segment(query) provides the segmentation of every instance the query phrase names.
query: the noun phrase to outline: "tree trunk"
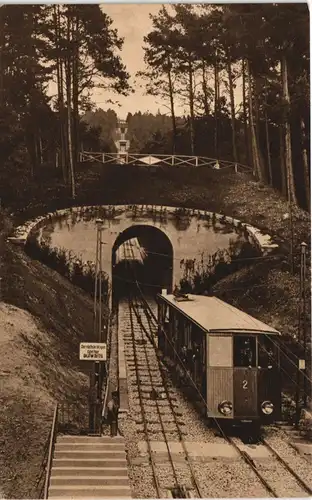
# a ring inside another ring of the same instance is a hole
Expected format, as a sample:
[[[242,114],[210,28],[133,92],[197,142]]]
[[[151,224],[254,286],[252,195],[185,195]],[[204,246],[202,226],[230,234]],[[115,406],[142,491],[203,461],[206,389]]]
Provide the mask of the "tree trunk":
[[[56,59],[57,81],[58,99],[59,125],[60,153],[60,161],[64,183],[67,183],[66,147],[65,130],[64,126],[65,124],[64,100],[63,81],[63,63],[60,57],[60,49],[59,45],[60,35],[60,5],[54,5],[54,19],[55,41],[56,50],[57,54]]]
[[[287,112],[286,110],[284,119],[285,129],[285,161],[287,178],[288,196],[288,200],[293,203],[298,204],[296,195],[293,169],[292,160],[291,133],[290,124],[287,116]],[[283,97],[285,102],[290,106],[290,100],[288,86],[288,78],[287,61],[285,56],[282,56],[281,63],[281,72],[283,93]]]
[[[267,184],[267,178],[266,171],[264,166],[264,162],[260,146],[260,134],[259,129],[260,131],[259,107],[259,94],[262,87],[262,82],[258,76],[254,76],[254,113],[255,111],[254,125],[256,141],[257,158],[259,169],[260,175],[259,180]]]
[[[78,160],[79,152],[79,112],[78,101],[79,93],[78,82],[79,54],[78,34],[79,32],[79,20],[77,16],[74,31],[74,38],[75,44],[73,58],[73,72],[72,76],[73,88],[73,145],[74,159],[75,165]]]
[[[250,68],[248,59],[246,61],[247,73],[248,82],[249,106],[249,119],[250,131],[252,147],[253,167],[254,173],[259,180],[263,180],[261,178],[261,171],[260,166],[258,160],[257,143],[256,136],[254,121],[253,113],[252,96],[252,86]]]
[[[26,146],[30,161],[30,174],[31,178],[33,178],[35,174],[36,170],[36,153],[35,138],[33,132],[27,132],[25,136],[26,141]]]
[[[231,67],[231,63],[229,54],[227,54],[227,70],[229,82],[230,99],[231,115],[232,140],[232,145],[233,157],[236,164],[238,161],[237,149],[236,140],[236,128],[235,111],[235,107],[234,92],[232,74]]]
[[[40,165],[43,165],[43,152],[42,139],[40,131],[39,130],[38,137],[38,151],[39,161]]]
[[[189,83],[189,98],[190,120],[190,136],[191,154],[194,155],[195,153],[195,146],[194,125],[194,100],[193,79],[193,71],[192,62],[190,58],[189,59],[188,69]]]
[[[268,124],[267,107],[267,82],[266,80],[265,87],[265,100],[264,104],[265,114],[265,122],[266,142],[267,157],[268,167],[268,182],[271,187],[273,184],[272,168],[271,157],[270,149],[269,128]]]
[[[242,62],[242,81],[243,101],[243,105],[244,127],[244,135],[245,143],[246,157],[247,163],[249,166],[251,162],[250,155],[250,145],[248,129],[247,107],[246,90],[246,83],[245,64],[245,60],[243,57]]]
[[[282,194],[286,197],[288,196],[287,185],[287,180],[285,162],[285,131],[284,126],[282,123],[279,127],[279,131],[280,151],[280,164],[281,184],[281,188]]]
[[[177,130],[175,113],[174,100],[174,92],[171,74],[170,64],[170,60],[168,60],[168,68],[169,66],[168,75],[169,92],[170,102],[171,115],[172,123],[172,154],[174,155],[176,150],[176,146]]]
[[[201,65],[202,73],[202,85],[204,100],[204,108],[205,116],[209,116],[209,109],[208,92],[206,78],[206,65],[204,60],[202,60],[202,67]]]
[[[215,156],[217,160],[219,155],[218,146],[218,131],[219,109],[219,72],[218,68],[217,51],[216,52],[215,56],[214,73],[215,100],[214,111],[215,124],[214,137],[214,144]]]
[[[64,103],[64,73],[65,71],[64,64],[61,60],[60,65],[60,80],[61,88],[60,86],[61,91],[60,108],[60,122],[61,126],[60,130],[61,134],[61,151],[62,169],[64,181],[67,183],[68,181],[68,175],[69,155],[67,139],[67,120],[66,111]]]
[[[70,54],[68,54],[65,62],[66,82],[67,109],[67,138],[68,142],[69,162],[70,179],[71,189],[71,195],[74,200],[76,196],[75,188],[74,169],[73,155],[72,132],[72,63],[72,59]],[[71,22],[68,16],[67,23],[67,41],[70,42],[71,40]]]
[[[306,147],[306,136],[305,123],[303,118],[301,117],[300,121],[301,125],[302,143],[302,154],[303,168],[304,180],[304,184],[306,199],[306,205],[309,211],[310,209],[310,171],[309,166],[308,155]]]
[[[3,56],[3,52],[5,41],[4,21],[3,18],[3,8],[2,10],[0,6],[0,60],[0,107],[1,111],[5,104],[4,93],[4,71]]]

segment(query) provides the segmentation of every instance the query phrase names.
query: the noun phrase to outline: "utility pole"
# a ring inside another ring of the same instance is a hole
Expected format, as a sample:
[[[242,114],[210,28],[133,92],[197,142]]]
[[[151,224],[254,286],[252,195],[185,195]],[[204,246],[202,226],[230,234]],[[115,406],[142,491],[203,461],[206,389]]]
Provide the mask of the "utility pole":
[[[299,348],[303,347],[303,356],[300,355],[298,362],[299,364],[296,379],[296,425],[298,428],[301,413],[300,400],[300,395],[302,389],[303,391],[302,399],[304,408],[307,404],[307,389],[306,364],[307,360],[306,351],[307,347],[306,328],[306,295],[305,291],[306,273],[306,252],[307,244],[303,241],[301,244],[300,279],[300,292],[298,314],[298,336]]]
[[[300,278],[301,286],[301,295],[300,300],[302,303],[301,307],[302,317],[301,326],[302,324],[302,331],[303,351],[304,349],[303,357],[304,361],[303,376],[303,403],[305,408],[307,405],[307,393],[308,389],[307,384],[307,372],[306,368],[307,358],[307,343],[306,320],[306,286],[305,288],[306,280],[306,255],[307,245],[304,241],[301,244],[301,269]]]
[[[95,339],[97,336],[97,342],[102,343],[102,239],[103,221],[97,218],[96,223],[97,232],[96,243],[95,274],[94,299],[94,319],[93,326]],[[91,432],[97,432],[99,429],[99,424],[101,400],[102,374],[102,367],[99,361],[95,361],[93,365],[93,369],[90,375],[90,391],[92,400],[90,406],[90,428]]]

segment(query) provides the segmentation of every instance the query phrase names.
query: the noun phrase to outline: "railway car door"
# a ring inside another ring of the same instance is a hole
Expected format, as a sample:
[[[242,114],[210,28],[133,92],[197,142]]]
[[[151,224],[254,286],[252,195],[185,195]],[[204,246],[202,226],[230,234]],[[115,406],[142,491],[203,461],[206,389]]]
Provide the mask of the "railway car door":
[[[208,417],[225,418],[229,419],[234,417],[232,413],[226,414],[219,411],[219,406],[225,401],[230,401],[233,405],[233,354],[232,335],[220,335],[213,334],[208,335],[207,348],[207,382],[206,386],[207,390],[207,395]]]
[[[158,303],[158,347],[165,353],[165,341],[164,326],[165,328],[164,322],[164,318],[165,304],[159,298]]]
[[[233,373],[234,399],[234,418],[250,418],[258,416],[257,378],[257,350],[256,337],[254,336],[242,335],[233,335],[233,352],[234,358],[233,362],[234,366]]]
[[[273,403],[273,409],[272,418],[276,420],[280,418],[281,404],[281,385],[279,363],[279,348],[275,336],[260,335],[258,339],[258,397],[259,405],[266,401]]]

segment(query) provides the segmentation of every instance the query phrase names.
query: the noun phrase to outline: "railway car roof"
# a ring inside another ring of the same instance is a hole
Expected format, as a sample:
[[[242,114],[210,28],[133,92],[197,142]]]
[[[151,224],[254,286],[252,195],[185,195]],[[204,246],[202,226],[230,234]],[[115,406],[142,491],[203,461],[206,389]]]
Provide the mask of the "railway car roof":
[[[263,333],[268,334],[280,335],[279,331],[231,305],[223,301],[216,297],[211,297],[187,294],[190,300],[177,300],[172,294],[168,295],[159,295],[164,301],[173,306],[180,311],[192,321],[197,324],[200,328],[209,332]]]

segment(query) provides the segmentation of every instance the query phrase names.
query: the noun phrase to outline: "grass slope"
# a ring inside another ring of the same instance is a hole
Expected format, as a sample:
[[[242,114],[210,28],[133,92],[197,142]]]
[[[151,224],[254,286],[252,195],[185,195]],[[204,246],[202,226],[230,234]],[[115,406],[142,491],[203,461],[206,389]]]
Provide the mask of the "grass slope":
[[[0,487],[9,498],[34,497],[34,484],[40,469],[43,447],[48,436],[54,403],[61,399],[78,400],[87,388],[87,379],[77,361],[78,343],[92,332],[92,305],[88,297],[56,273],[31,260],[19,249],[5,244],[5,237],[12,227],[6,218],[0,222],[0,272],[2,279],[2,304],[0,309],[1,387],[0,428]],[[298,267],[301,240],[310,243],[310,215],[298,208],[293,208],[294,244],[297,274],[293,276],[289,273],[288,257],[291,237],[287,202],[276,192],[255,182],[247,175],[206,169],[180,168],[140,168],[128,166],[108,166],[83,164],[77,172],[77,197],[75,204],[101,204],[128,203],[170,205],[200,208],[230,215],[257,226],[277,238],[280,243],[279,251],[283,258],[275,264],[270,260],[252,264],[218,283],[214,292],[224,299],[285,332],[295,334],[298,328],[298,309],[299,287]],[[68,206],[72,203],[65,188],[51,177],[48,182],[38,179],[32,184],[11,185],[11,193],[19,193],[14,198],[7,189],[7,198],[3,200],[8,210],[18,212],[14,220],[18,222],[47,211]]]
[[[79,365],[78,356],[79,341],[92,339],[93,317],[92,302],[86,295],[56,273],[38,262],[32,261],[18,248],[5,244],[4,239],[9,225],[6,224],[1,236],[1,250],[2,302],[0,308],[0,349],[1,357],[0,380],[1,387],[0,400],[0,485],[7,498],[37,498],[36,482],[41,471],[40,466],[51,426],[54,407],[56,402],[85,402],[88,386],[87,366]]]

